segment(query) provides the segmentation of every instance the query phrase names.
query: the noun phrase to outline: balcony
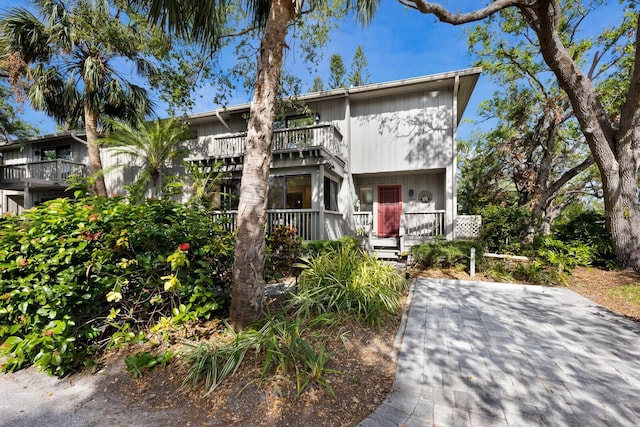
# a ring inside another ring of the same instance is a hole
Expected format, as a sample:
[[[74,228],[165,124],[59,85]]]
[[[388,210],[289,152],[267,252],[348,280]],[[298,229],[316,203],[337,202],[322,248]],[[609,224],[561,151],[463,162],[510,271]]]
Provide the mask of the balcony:
[[[343,153],[342,135],[336,126],[329,124],[318,124],[309,126],[294,128],[274,130],[272,141],[272,155],[276,158],[284,158],[296,156],[330,156],[345,165],[342,159]],[[194,141],[198,145],[203,145],[207,147],[208,155],[206,159],[212,159],[223,160],[234,163],[242,163],[242,159],[246,140],[247,132],[233,134],[215,135],[201,137]],[[205,160],[204,158],[192,158],[188,161],[198,161]]]
[[[32,187],[45,187],[64,186],[68,177],[72,175],[87,176],[87,167],[83,164],[61,159],[25,163],[0,166],[0,187],[7,189],[21,189],[27,184]]]

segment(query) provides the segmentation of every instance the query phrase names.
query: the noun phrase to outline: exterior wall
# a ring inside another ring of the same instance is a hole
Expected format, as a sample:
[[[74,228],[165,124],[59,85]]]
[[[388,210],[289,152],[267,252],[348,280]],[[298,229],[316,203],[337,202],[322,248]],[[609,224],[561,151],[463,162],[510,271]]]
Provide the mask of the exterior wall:
[[[453,97],[450,91],[434,91],[423,91],[361,101],[352,102],[351,109],[352,118],[351,129],[351,152],[352,174],[360,174],[382,172],[420,170],[445,168],[453,163],[452,142],[453,138],[452,119]]]

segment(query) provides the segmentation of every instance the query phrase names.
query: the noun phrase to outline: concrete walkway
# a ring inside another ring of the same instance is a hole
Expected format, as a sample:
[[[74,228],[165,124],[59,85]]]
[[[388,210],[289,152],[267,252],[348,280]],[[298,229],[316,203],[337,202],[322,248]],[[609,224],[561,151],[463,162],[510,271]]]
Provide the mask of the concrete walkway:
[[[360,423],[361,427],[382,426],[640,426],[640,324],[615,314],[567,289],[517,285],[420,278],[413,284],[411,306],[402,343],[393,391],[376,411]]]

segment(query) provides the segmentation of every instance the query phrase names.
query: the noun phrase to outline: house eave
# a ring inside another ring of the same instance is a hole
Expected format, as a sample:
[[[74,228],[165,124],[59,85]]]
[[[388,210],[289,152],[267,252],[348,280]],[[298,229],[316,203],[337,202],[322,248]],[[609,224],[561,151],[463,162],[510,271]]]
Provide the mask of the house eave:
[[[482,71],[480,67],[466,69],[418,77],[404,79],[381,83],[371,84],[356,87],[335,89],[325,91],[309,93],[290,98],[314,103],[339,98],[350,98],[356,100],[360,100],[405,93],[420,90],[434,90],[446,88],[453,88],[456,78],[459,79],[457,123],[459,123],[468,103]],[[188,120],[194,124],[201,122],[214,120],[219,121],[219,116],[225,117],[235,113],[249,112],[250,102],[214,110],[190,115]]]

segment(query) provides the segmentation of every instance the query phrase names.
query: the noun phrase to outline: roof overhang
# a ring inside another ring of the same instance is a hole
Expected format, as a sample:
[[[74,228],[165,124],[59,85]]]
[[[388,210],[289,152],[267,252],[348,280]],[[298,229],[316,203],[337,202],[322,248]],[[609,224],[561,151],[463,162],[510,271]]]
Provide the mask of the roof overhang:
[[[372,84],[350,88],[343,88],[305,94],[291,99],[315,103],[338,98],[349,98],[355,100],[360,100],[424,90],[430,90],[455,89],[457,80],[457,123],[459,124],[463,114],[468,104],[481,72],[481,67],[467,69],[376,84]],[[201,113],[193,114],[188,117],[189,121],[194,124],[215,120],[219,121],[218,115],[225,117],[235,113],[249,112],[250,104],[246,103]]]

